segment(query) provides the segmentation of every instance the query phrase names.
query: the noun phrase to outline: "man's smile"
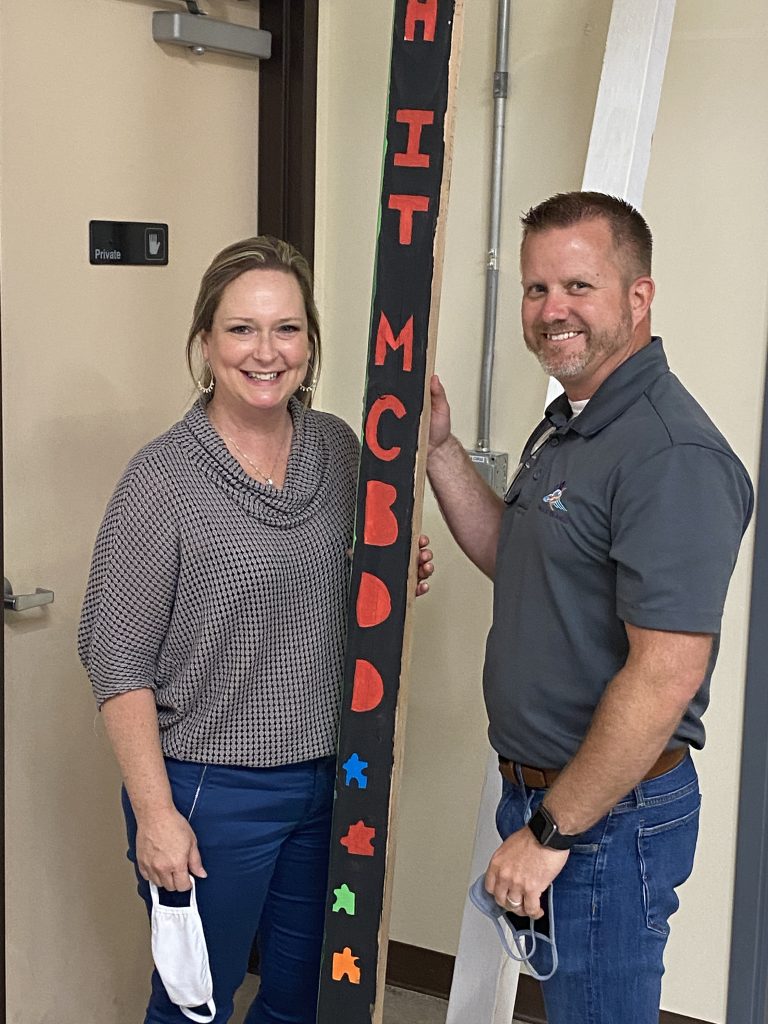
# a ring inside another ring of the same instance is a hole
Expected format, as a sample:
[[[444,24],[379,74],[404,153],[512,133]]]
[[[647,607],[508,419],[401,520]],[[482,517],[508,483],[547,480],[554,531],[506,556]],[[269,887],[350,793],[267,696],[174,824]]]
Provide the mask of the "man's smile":
[[[562,331],[558,332],[543,332],[545,338],[550,341],[558,342],[570,340],[581,335],[583,331]]]

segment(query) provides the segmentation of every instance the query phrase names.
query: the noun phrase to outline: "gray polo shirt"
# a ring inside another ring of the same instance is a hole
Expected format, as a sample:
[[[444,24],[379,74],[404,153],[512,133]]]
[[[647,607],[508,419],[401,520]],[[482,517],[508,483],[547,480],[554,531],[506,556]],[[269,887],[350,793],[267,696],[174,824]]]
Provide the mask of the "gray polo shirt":
[[[675,740],[701,748],[705,740],[701,717],[707,705],[724,601],[740,542],[752,512],[753,494],[748,474],[722,435],[668,367],[661,340],[656,337],[605,380],[582,413],[574,419],[564,394],[554,401],[524,449],[520,470],[508,489],[496,562],[493,623],[487,640],[484,685],[491,744],[502,756],[541,768],[561,768],[578,750],[605,687],[626,661],[628,646],[624,623],[655,630],[710,633],[716,636],[707,676],[676,731]]]

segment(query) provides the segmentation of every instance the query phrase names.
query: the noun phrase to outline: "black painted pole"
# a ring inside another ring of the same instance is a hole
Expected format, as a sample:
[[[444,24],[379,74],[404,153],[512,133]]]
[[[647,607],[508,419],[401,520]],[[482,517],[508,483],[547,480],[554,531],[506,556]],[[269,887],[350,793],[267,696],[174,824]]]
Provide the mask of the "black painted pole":
[[[389,890],[393,847],[391,824],[398,783],[409,640],[408,613],[414,582],[413,537],[418,534],[423,487],[425,422],[422,416],[426,379],[433,365],[452,136],[451,102],[458,62],[459,24],[463,0],[395,0],[388,113],[364,405],[363,439],[356,514],[356,534],[351,573],[348,644],[343,693],[325,936],[317,1024],[377,1024],[381,1019],[388,930]]]

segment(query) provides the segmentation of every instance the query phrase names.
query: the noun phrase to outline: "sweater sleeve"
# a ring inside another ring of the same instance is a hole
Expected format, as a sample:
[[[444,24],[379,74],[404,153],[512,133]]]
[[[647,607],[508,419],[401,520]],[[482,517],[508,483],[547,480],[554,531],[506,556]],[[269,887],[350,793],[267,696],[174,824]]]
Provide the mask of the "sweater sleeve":
[[[82,612],[78,637],[79,655],[88,673],[99,708],[109,698],[131,690],[156,687],[156,666],[172,615],[179,571],[179,532],[164,484],[162,471],[152,459],[139,454],[129,466],[109,502],[96,541]]]

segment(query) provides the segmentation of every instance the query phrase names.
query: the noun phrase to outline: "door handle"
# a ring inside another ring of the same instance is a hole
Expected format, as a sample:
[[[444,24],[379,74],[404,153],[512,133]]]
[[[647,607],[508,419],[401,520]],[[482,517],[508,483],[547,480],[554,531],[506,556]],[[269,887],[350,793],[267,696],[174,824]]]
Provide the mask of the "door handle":
[[[4,607],[9,610],[22,611],[52,603],[54,600],[54,592],[50,590],[40,588],[36,588],[35,592],[31,594],[14,594],[12,585],[8,579],[4,577]]]

